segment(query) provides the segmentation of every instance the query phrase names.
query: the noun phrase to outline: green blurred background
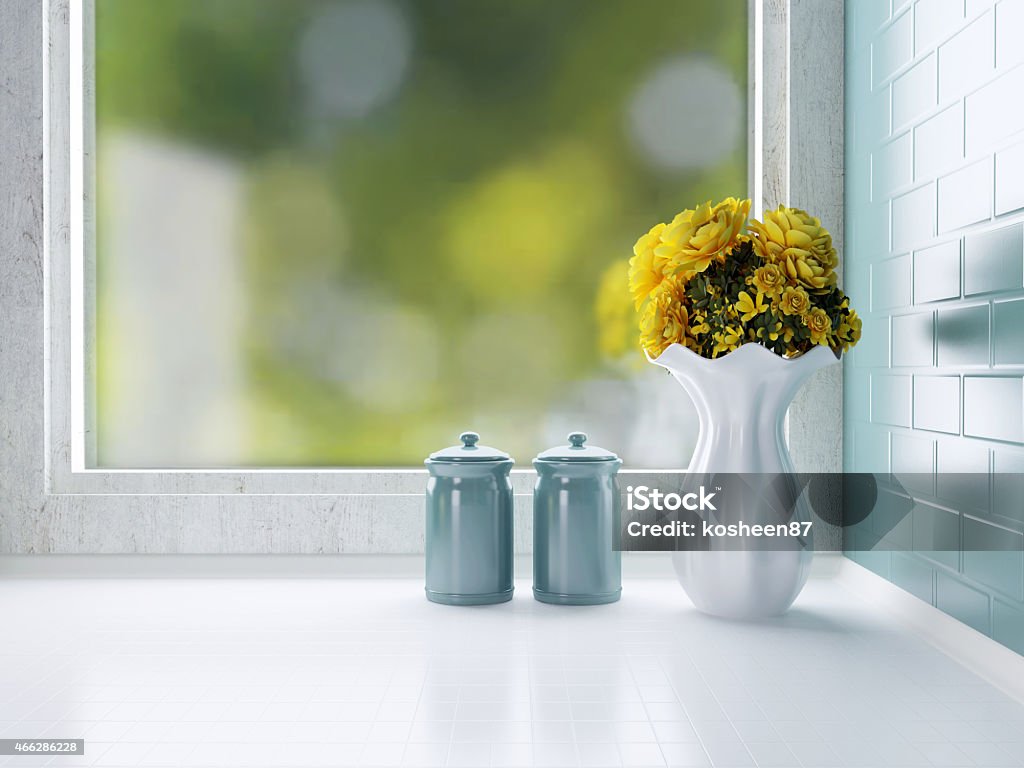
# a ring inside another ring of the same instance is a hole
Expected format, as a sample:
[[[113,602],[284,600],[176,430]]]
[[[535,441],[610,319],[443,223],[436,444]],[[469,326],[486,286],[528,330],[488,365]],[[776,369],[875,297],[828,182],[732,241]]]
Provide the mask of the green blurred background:
[[[586,429],[637,466],[646,461],[624,436],[637,427],[637,410],[661,407],[628,381],[650,374],[639,364],[624,265],[637,236],[685,206],[746,191],[747,1],[730,0],[96,0],[97,298],[96,462],[102,466],[411,466],[470,427],[523,462],[573,426]]]

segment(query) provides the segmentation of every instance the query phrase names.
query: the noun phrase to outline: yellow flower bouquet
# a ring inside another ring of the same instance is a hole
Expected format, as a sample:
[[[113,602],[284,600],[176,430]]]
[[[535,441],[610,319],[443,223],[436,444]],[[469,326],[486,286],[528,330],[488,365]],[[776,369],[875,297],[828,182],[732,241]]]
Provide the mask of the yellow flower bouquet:
[[[676,342],[707,358],[717,358],[747,343],[758,343],[783,357],[795,357],[819,345],[830,347],[838,356],[859,341],[862,323],[836,282],[837,255],[831,236],[818,219],[799,209],[782,207],[765,213],[763,221],[748,218],[751,201],[728,198],[717,204],[708,203],[680,212],[669,224],[659,223],[637,240],[628,270],[629,289],[639,316],[640,344],[652,359]]]

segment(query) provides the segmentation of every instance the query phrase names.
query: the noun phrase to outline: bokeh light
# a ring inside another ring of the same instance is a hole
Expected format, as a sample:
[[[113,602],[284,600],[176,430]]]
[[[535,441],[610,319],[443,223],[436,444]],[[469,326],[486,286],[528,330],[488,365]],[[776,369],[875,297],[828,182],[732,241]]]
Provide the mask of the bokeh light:
[[[312,116],[330,118],[360,118],[393,97],[401,84],[407,68],[412,42],[407,22],[400,8],[387,0],[358,0],[354,2],[325,4],[310,18],[303,33],[299,49],[299,62],[302,79],[309,96]]]
[[[593,153],[573,144],[563,144],[555,147],[539,160],[526,160],[496,172],[471,189],[465,198],[455,202],[447,221],[446,253],[451,263],[451,274],[479,299],[490,303],[513,304],[540,299],[550,294],[552,285],[564,277],[575,257],[592,236],[595,226],[609,213],[612,200],[609,190],[610,176]]]
[[[642,82],[632,97],[628,119],[631,136],[638,151],[653,167],[673,171],[713,167],[734,151],[744,131],[745,107],[741,88],[735,77],[719,63],[708,59],[688,56],[669,60],[658,65]]]

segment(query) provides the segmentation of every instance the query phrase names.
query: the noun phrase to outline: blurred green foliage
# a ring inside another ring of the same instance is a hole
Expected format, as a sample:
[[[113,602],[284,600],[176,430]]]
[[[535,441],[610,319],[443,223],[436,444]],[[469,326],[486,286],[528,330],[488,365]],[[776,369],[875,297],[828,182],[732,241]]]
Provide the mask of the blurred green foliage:
[[[630,140],[626,119],[632,96],[657,65],[679,55],[707,56],[728,71],[745,95],[747,64],[747,0],[415,0],[395,5],[409,25],[411,48],[403,80],[395,95],[360,117],[330,117],[311,111],[308,75],[298,64],[306,30],[337,0],[96,0],[97,144],[123,130],[151,134],[233,158],[246,169],[247,213],[244,259],[248,310],[244,325],[250,422],[248,450],[224,462],[251,465],[414,465],[468,427],[523,458],[540,449],[543,421],[567,390],[586,377],[627,375],[600,354],[593,298],[608,265],[629,257],[633,241],[653,223],[703,199],[744,194],[746,184],[745,130],[735,152],[708,169],[671,171],[650,166]],[[104,222],[116,221],[116,211],[103,211],[104,180],[101,174],[98,247],[100,354],[117,355],[117,326],[103,321]],[[104,409],[115,407],[100,362],[98,428],[102,447]],[[354,313],[341,306],[354,296],[366,310]],[[365,369],[361,385],[353,388],[351,370]]]

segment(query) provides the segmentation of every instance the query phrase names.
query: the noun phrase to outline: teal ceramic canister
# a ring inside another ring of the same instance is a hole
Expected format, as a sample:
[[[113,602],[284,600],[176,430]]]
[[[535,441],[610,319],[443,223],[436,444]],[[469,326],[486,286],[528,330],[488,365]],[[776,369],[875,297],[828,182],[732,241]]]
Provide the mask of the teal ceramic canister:
[[[569,445],[550,449],[539,454],[533,462],[538,474],[534,495],[534,597],[541,602],[568,605],[591,605],[615,602],[621,595],[621,554],[615,547],[620,525],[620,504],[616,472],[623,463],[615,454],[597,446],[585,446],[587,436],[583,433],[573,433],[568,436]]]
[[[452,605],[476,605],[505,602],[513,596],[513,495],[509,472],[515,461],[506,453],[478,443],[479,435],[473,432],[460,434],[461,444],[432,453],[425,463],[430,473],[426,491],[425,570],[427,598],[434,602]]]

